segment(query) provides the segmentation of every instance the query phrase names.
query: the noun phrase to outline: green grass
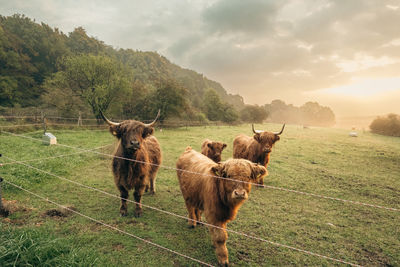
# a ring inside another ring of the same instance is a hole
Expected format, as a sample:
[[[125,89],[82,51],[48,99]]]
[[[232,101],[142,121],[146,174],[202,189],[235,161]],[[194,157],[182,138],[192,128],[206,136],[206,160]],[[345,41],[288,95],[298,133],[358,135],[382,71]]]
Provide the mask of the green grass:
[[[400,266],[400,212],[390,211],[269,189],[253,188],[249,199],[241,208],[235,221],[228,224],[228,228],[272,241],[355,263],[373,266],[379,265]],[[350,138],[347,130],[319,128],[304,129],[297,126],[288,126],[273,150],[265,184],[400,209],[400,138],[381,136],[368,133],[360,133],[358,138]],[[139,266],[198,266],[191,261],[101,226],[77,215],[60,218],[44,216],[44,212],[56,207],[3,182],[3,197],[9,200],[16,200],[19,207],[8,219],[0,219],[0,266],[12,265],[14,260],[19,265],[73,265],[118,266],[122,265]],[[70,183],[20,165],[4,165],[0,170],[3,178],[59,203],[73,206],[80,212],[123,230],[211,264],[217,264],[207,227],[188,229],[185,220],[145,208],[143,218],[133,218],[133,204],[129,204],[129,217],[119,218],[119,200]],[[227,244],[231,263],[236,266],[341,265],[331,261],[230,233]],[[28,163],[33,166],[67,178],[117,195],[110,168],[111,161],[109,157],[91,153],[83,153],[67,157]],[[251,134],[251,125],[242,126],[196,127],[169,129],[155,132],[163,151],[163,165],[174,167],[176,160],[188,145],[199,151],[202,140],[208,138],[223,141],[229,145],[223,154],[223,160],[232,156],[232,139],[239,133]],[[186,210],[174,170],[160,168],[157,180],[157,192],[155,196],[145,195],[142,203],[186,216]],[[19,160],[26,160],[76,152],[76,150],[59,146],[45,146],[38,142],[2,133],[0,137],[0,153]],[[114,138],[106,131],[83,131],[79,132],[56,130],[56,135],[59,143],[84,148],[92,148],[114,143]],[[280,125],[268,124],[257,127],[276,131],[280,129]],[[41,131],[24,134],[37,138],[41,138]],[[99,150],[111,154],[112,146]],[[35,254],[40,254],[41,262],[36,261]],[[7,256],[7,262],[2,256],[5,252]],[[6,240],[21,240],[12,243]],[[27,249],[32,242],[32,249]]]

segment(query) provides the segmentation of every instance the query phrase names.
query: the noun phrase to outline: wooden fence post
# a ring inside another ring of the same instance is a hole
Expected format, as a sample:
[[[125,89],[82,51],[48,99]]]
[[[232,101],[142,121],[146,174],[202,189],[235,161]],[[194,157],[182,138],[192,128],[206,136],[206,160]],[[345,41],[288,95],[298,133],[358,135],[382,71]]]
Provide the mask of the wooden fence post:
[[[79,111],[78,125],[78,126],[82,126],[82,120],[81,115],[81,111]]]
[[[1,186],[3,179],[4,178],[0,177],[0,210],[3,210],[2,197],[2,193]]]
[[[6,208],[3,206],[2,199],[2,195],[1,186],[3,179],[4,178],[0,177],[0,216],[7,217],[10,213],[10,211]]]
[[[47,124],[46,120],[45,115],[42,110],[41,115],[41,116],[43,127],[44,133],[42,134],[46,134],[47,128]]]

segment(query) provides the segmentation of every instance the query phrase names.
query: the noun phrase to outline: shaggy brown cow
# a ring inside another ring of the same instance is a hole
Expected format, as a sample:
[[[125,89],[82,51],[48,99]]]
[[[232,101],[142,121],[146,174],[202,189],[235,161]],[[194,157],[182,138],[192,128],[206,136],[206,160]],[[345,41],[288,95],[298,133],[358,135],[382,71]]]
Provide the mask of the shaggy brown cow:
[[[268,163],[269,163],[271,150],[276,141],[280,140],[279,135],[284,131],[285,123],[280,132],[276,133],[264,131],[258,131],[254,130],[254,125],[252,125],[252,129],[254,133],[253,138],[243,134],[238,135],[234,140],[233,145],[233,157],[247,159],[255,163],[257,163],[267,167]],[[263,177],[256,182],[262,185],[263,183]]]
[[[120,123],[115,123],[109,120],[101,113],[102,118],[109,124],[109,129],[112,134],[118,138],[118,143],[114,153],[115,157],[113,158],[112,167],[115,183],[120,192],[121,199],[120,216],[127,216],[127,206],[126,201],[129,195],[129,190],[134,189],[134,199],[136,203],[135,216],[140,217],[142,213],[141,198],[144,191],[150,189],[151,194],[155,194],[155,184],[156,174],[161,163],[161,151],[160,146],[156,138],[152,135],[154,131],[153,127],[161,113],[159,111],[156,118],[151,124],[145,124],[139,121],[133,120],[126,120]],[[125,160],[117,157],[129,158],[137,161]]]
[[[201,222],[201,213],[204,213],[207,223],[221,228],[209,227],[211,237],[216,253],[219,264],[224,265],[228,265],[228,251],[226,247],[227,234],[225,229],[227,223],[235,218],[239,208],[248,197],[252,185],[246,182],[255,182],[260,176],[264,176],[267,172],[266,168],[262,166],[243,159],[230,159],[224,162],[216,163],[204,155],[188,147],[185,151],[179,158],[177,162],[177,173],[181,189],[189,215],[189,225],[194,228],[199,220]]]
[[[223,150],[227,145],[224,143],[216,141],[212,141],[208,139],[205,139],[201,147],[201,152],[204,156],[205,155],[211,159],[215,162],[217,162],[217,163],[221,161],[221,155]]]

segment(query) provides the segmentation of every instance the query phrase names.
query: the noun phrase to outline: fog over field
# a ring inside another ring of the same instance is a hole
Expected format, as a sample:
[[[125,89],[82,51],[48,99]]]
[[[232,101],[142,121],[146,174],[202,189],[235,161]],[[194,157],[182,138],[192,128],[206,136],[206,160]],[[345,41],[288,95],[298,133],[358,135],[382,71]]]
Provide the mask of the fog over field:
[[[337,116],[368,116],[384,114],[391,112],[400,113],[400,39],[400,6],[398,1],[359,0],[353,1],[317,1],[287,0],[283,1],[251,0],[212,0],[196,1],[192,0],[150,1],[86,1],[82,2],[38,0],[26,1],[17,0],[13,1],[0,0],[0,14],[6,16],[19,13],[59,28],[66,33],[79,26],[84,27],[89,34],[115,47],[156,51],[179,65],[202,73],[212,79],[222,83],[228,92],[242,94],[247,104],[266,104],[277,98],[296,105],[301,105],[307,101],[317,101],[322,105],[330,106]]]

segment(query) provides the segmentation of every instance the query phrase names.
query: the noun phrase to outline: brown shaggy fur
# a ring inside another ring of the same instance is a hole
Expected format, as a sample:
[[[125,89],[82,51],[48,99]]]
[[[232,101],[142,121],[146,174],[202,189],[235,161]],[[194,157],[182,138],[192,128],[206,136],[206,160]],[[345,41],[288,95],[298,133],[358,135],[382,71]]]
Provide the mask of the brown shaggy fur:
[[[205,139],[202,144],[201,149],[201,153],[206,156],[213,160],[213,161],[217,163],[221,161],[221,156],[223,149],[227,147],[228,146],[224,143],[216,141],[212,141],[208,139]]]
[[[155,184],[156,174],[161,163],[161,151],[160,146],[156,138],[152,135],[155,129],[146,126],[141,122],[133,120],[127,120],[116,126],[110,126],[110,132],[118,138],[118,144],[114,153],[115,156],[133,159],[139,161],[139,163],[118,158],[114,158],[112,162],[112,168],[114,176],[114,181],[120,192],[121,199],[120,216],[127,216],[127,207],[126,200],[129,196],[129,190],[134,189],[134,199],[136,203],[135,217],[140,217],[142,213],[141,200],[144,191],[150,189],[151,194],[155,194]]]
[[[263,131],[265,132],[255,133],[253,137],[248,136],[243,134],[238,135],[234,140],[233,145],[233,158],[243,158],[262,165],[267,167],[270,159],[270,155],[272,148],[276,141],[280,140],[279,135],[269,132]],[[263,179],[262,176],[256,183],[263,185]]]
[[[243,159],[230,159],[224,162],[216,163],[204,155],[188,147],[178,160],[176,166],[180,186],[190,218],[196,221],[189,221],[190,227],[196,227],[196,222],[201,220],[201,214],[204,213],[207,223],[223,228],[221,229],[210,227],[209,229],[219,264],[224,265],[229,265],[228,254],[226,246],[227,234],[225,230],[227,223],[235,218],[239,208],[248,197],[251,187],[249,183],[236,182],[222,178],[228,178],[239,181],[254,182],[262,176],[266,175],[267,171],[265,167]],[[205,175],[194,174],[190,172],[200,173]],[[224,177],[219,178],[213,176]],[[186,172],[181,170],[191,171]]]

